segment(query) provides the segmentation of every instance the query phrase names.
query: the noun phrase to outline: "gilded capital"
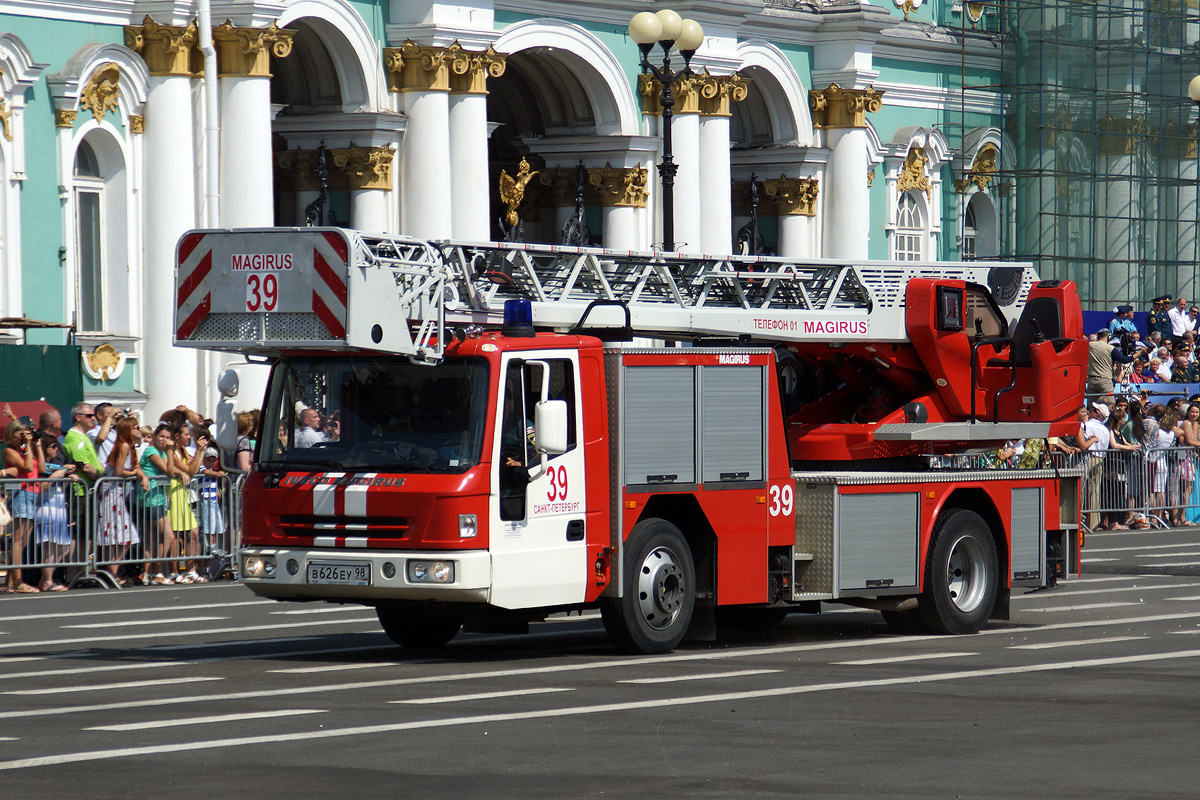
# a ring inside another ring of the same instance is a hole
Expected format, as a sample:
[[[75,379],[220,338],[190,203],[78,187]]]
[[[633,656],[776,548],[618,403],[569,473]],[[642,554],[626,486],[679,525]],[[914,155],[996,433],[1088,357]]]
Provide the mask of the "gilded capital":
[[[1149,133],[1149,125],[1146,119],[1121,119],[1106,115],[1098,122],[1098,152],[1102,155],[1112,156],[1133,154],[1137,153],[1139,142],[1144,141]]]
[[[484,51],[470,51],[463,49],[456,39],[447,49],[449,60],[449,88],[452,93],[487,94],[486,85],[488,77],[497,78],[504,74],[506,67],[506,55],[498,53],[490,45]]]
[[[58,128],[73,128],[78,111],[74,109],[64,109],[60,108],[54,110],[55,118],[55,126]]]
[[[130,133],[135,134],[144,134],[144,116],[131,114],[128,118],[128,125]]]
[[[844,89],[835,83],[824,90],[813,90],[809,92],[810,107],[813,112],[814,126],[818,128],[866,128],[866,114],[879,111],[882,106],[883,92],[870,87],[863,89]]]
[[[109,111],[118,108],[120,72],[116,62],[108,62],[98,66],[93,72],[82,89],[79,102],[82,109],[91,111],[95,120],[99,123]]]
[[[791,215],[816,216],[816,201],[819,190],[817,178],[806,178],[789,179],[782,175],[776,180],[768,180],[763,182],[767,195],[775,199],[779,215]]]
[[[554,168],[539,171],[537,182],[540,186],[539,197],[552,207],[573,206],[576,200],[577,189],[575,168]],[[585,194],[590,200],[595,201],[595,187],[588,184],[585,188]]]
[[[420,46],[411,40],[405,40],[399,48],[384,48],[385,65],[387,70],[390,91],[398,92],[421,91],[450,91],[450,67],[451,55],[448,48]]]
[[[1194,123],[1180,125],[1176,123],[1168,123],[1165,128],[1166,138],[1166,156],[1189,160],[1197,158],[1197,138],[1198,126]]]
[[[286,57],[292,52],[293,37],[297,31],[279,28],[273,20],[268,28],[236,28],[228,18],[223,24],[213,28],[213,42],[217,52],[219,73],[223,77],[270,77],[270,55],[280,58]]]
[[[140,26],[128,26],[124,28],[125,44],[141,56],[152,76],[192,76],[192,52],[198,37],[198,28],[194,21],[183,27],[173,27],[160,25],[147,15]]]
[[[992,183],[997,172],[996,161],[998,153],[994,145],[988,144],[981,148],[975,156],[970,172],[965,178],[956,181],[956,188],[959,193],[965,193],[973,183],[981,191],[986,191]]]
[[[626,168],[615,168],[607,163],[604,168],[588,169],[588,183],[599,190],[600,199],[603,207],[622,207],[645,208],[647,204],[647,170],[638,167]]]
[[[738,74],[723,76],[711,76],[705,67],[704,75],[697,77],[696,82],[699,98],[699,113],[708,116],[731,116],[730,103],[744,101],[748,94],[749,81]]]
[[[700,97],[698,83],[701,79],[697,74],[680,78],[671,88],[674,104],[672,108],[672,114],[700,113]],[[639,78],[638,91],[641,102],[642,113],[648,115],[662,115],[661,98],[663,85],[651,75],[641,74]]]
[[[387,191],[392,191],[391,170],[395,152],[389,147],[356,147],[352,141],[348,148],[331,150],[333,166],[345,173],[350,189],[377,189]]]
[[[898,176],[897,189],[900,193],[916,190],[930,196],[932,185],[927,172],[929,161],[922,148],[916,147],[910,149]]]

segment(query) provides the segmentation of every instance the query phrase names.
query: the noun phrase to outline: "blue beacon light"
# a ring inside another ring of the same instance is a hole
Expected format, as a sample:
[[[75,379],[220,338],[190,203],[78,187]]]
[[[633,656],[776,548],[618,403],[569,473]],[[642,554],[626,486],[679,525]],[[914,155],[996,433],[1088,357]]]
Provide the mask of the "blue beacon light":
[[[520,338],[531,338],[535,336],[532,320],[532,309],[530,301],[526,299],[507,299],[504,304],[502,334],[509,337]]]

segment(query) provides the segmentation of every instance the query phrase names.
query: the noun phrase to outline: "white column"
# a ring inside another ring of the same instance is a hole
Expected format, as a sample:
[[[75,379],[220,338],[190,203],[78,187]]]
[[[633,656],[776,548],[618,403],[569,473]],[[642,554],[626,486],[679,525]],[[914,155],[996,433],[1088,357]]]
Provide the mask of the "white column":
[[[1125,302],[1135,297],[1137,291],[1132,274],[1137,258],[1134,224],[1134,215],[1141,216],[1142,209],[1133,205],[1133,184],[1136,167],[1133,154],[1103,156],[1099,167],[1108,179],[1096,187],[1101,193],[1102,206],[1105,217],[1097,227],[1096,255],[1108,261],[1105,271],[1105,285],[1097,296],[1109,306]]]
[[[401,154],[401,233],[425,239],[451,238],[454,234],[452,223],[449,115],[449,97],[447,91],[407,91],[402,94],[403,109],[408,118]]]
[[[197,350],[173,347],[175,297],[174,282],[175,247],[180,235],[196,225],[195,144],[193,136],[193,114],[190,78],[185,76],[151,77],[145,108],[145,311],[141,366],[143,384],[148,397],[146,408],[151,419],[180,402],[196,408],[203,402],[197,377],[200,364]]]
[[[1177,189],[1178,197],[1177,206],[1172,217],[1178,221],[1173,253],[1165,254],[1181,263],[1176,269],[1175,295],[1182,294],[1190,299],[1197,296],[1196,264],[1200,254],[1197,249],[1197,183],[1200,179],[1196,155],[1192,153],[1179,158],[1176,163],[1180,181]],[[1147,292],[1162,293],[1149,282],[1146,287]]]
[[[636,250],[640,249],[638,216],[640,209],[627,206],[612,206],[603,208],[603,246],[608,249],[621,250]]]
[[[778,255],[797,258],[809,255],[809,225],[811,218],[806,216],[794,214],[780,214],[778,218]]]
[[[870,206],[867,176],[869,169],[866,130],[861,128],[839,128],[828,130],[826,134],[830,153],[823,189],[828,192],[824,210],[823,240],[825,257],[860,259],[867,259],[870,228]]]
[[[676,250],[689,253],[701,253],[701,222],[700,195],[702,188],[701,180],[700,117],[698,113],[674,114],[672,121],[672,139],[673,159],[678,167],[674,188],[674,236]]]
[[[448,97],[449,150],[452,200],[451,219],[453,238],[474,241],[487,241],[490,237],[489,213],[490,209],[487,114],[485,94],[454,92]]]
[[[389,230],[387,192],[380,189],[356,189],[351,192],[351,226],[357,230],[380,233],[385,232],[396,232]]]
[[[273,157],[271,140],[270,77],[261,76],[228,76],[220,79],[222,116],[221,127],[220,199],[220,218],[222,227],[268,227],[274,224],[273,199]]]
[[[699,163],[700,169],[700,234],[699,245],[702,253],[721,255],[733,253],[733,233],[731,197],[730,122],[729,116],[703,115],[700,119],[699,141],[700,151]]]

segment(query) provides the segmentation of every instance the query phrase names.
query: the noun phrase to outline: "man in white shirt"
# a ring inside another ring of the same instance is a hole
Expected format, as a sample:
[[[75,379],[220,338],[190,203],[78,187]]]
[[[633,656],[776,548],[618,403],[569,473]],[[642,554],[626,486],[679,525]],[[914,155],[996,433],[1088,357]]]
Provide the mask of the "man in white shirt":
[[[1088,453],[1085,508],[1101,508],[1100,494],[1102,470],[1105,452],[1109,449],[1111,438],[1106,424],[1109,414],[1109,409],[1107,405],[1094,401],[1088,406],[1088,419],[1082,424],[1076,437],[1076,442],[1080,449]],[[1087,525],[1090,530],[1097,530],[1099,523],[1099,512],[1093,512],[1088,515]]]
[[[1188,307],[1186,298],[1181,296],[1177,300],[1176,304],[1168,311],[1168,316],[1172,329],[1172,335],[1173,339],[1181,338],[1185,331],[1194,330],[1196,326],[1195,320],[1188,315],[1187,311]]]
[[[299,418],[300,426],[296,434],[296,447],[310,447],[317,443],[326,442],[328,438],[327,434],[321,430],[320,414],[314,408],[305,408],[300,413]]]
[[[85,433],[91,441],[101,464],[107,464],[108,457],[111,453],[116,441],[116,434],[117,410],[111,403],[101,402],[94,407],[97,425]]]

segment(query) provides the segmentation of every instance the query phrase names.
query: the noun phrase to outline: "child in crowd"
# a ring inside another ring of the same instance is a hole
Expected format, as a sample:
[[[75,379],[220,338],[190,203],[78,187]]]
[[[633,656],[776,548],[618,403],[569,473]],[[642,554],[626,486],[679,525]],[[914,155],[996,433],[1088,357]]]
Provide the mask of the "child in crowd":
[[[221,483],[226,474],[220,467],[219,451],[214,447],[210,446],[204,450],[203,464],[199,474],[193,482],[198,495],[198,515],[200,532],[206,545],[206,550],[210,553],[221,545],[221,538],[225,531],[225,522],[221,504]]]

